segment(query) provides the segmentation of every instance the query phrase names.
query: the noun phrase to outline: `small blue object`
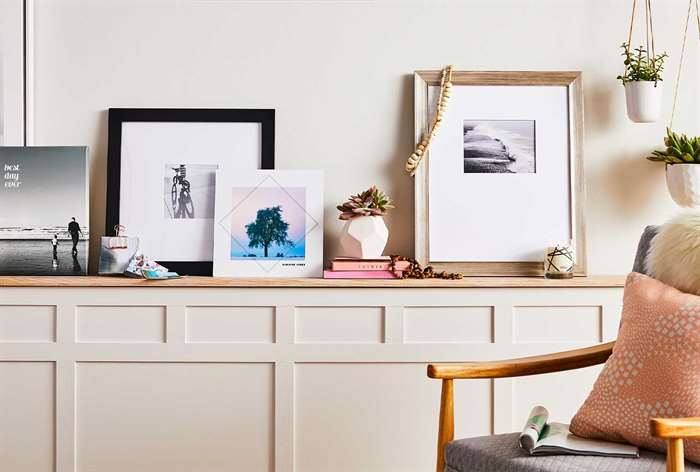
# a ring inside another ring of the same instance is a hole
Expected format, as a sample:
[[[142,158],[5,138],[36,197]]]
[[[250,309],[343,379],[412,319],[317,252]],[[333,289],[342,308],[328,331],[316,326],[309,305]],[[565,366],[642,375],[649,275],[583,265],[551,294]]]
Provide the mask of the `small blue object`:
[[[158,280],[178,278],[180,276],[175,272],[165,272],[156,270],[148,269],[142,269],[142,275],[145,279],[154,280]]]

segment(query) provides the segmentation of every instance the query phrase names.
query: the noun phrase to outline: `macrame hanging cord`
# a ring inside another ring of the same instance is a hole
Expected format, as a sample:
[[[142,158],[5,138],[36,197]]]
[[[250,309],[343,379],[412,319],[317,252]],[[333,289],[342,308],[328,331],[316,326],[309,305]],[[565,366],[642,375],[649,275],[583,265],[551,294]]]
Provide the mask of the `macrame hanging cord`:
[[[681,77],[686,46],[687,41],[688,29],[692,13],[693,4],[695,5],[695,9],[698,32],[698,38],[700,41],[700,8],[697,0],[689,0],[681,50],[677,75],[674,88],[674,94],[672,110],[669,127],[672,129],[677,105],[677,100],[680,82]]]
[[[655,46],[653,26],[653,21],[651,0],[644,0],[645,6],[645,32],[646,52],[647,60],[650,60],[650,54],[651,52],[651,58],[656,58],[655,50]],[[637,0],[633,0],[632,10],[628,35],[628,39],[626,45],[626,49],[628,54],[632,46],[632,37],[636,13]]]

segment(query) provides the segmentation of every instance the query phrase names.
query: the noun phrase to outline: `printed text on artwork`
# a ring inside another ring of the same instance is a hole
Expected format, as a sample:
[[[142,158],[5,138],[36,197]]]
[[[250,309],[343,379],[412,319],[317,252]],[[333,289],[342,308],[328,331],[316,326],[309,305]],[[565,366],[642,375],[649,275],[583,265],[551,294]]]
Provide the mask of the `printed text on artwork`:
[[[3,172],[4,188],[16,189],[20,187],[22,183],[20,179],[20,173],[21,171],[20,164],[4,164]]]

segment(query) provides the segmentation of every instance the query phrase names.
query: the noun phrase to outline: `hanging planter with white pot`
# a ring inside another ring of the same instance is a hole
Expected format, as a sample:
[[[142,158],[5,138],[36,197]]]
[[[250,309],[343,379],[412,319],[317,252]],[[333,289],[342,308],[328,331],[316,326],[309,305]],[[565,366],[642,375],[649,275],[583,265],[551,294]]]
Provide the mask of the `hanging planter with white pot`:
[[[675,202],[682,207],[700,207],[700,136],[694,137],[689,137],[683,134],[677,134],[667,127],[667,135],[664,141],[666,149],[654,151],[647,159],[653,161],[666,163],[666,178],[668,190]]]
[[[645,81],[633,81],[624,84],[626,101],[626,106],[627,114],[630,120],[636,123],[649,123],[657,121],[661,115],[662,103],[662,95],[663,91],[661,82]]]
[[[369,189],[356,195],[351,196],[344,204],[336,206],[340,213],[339,218],[346,221],[341,233],[340,243],[344,256],[365,259],[376,259],[381,257],[388,240],[389,233],[383,217],[389,209],[393,208],[392,202],[386,194],[373,186]]]
[[[665,52],[657,55],[655,49],[655,42],[653,32],[653,19],[650,0],[645,1],[646,47],[642,46],[632,49],[632,36],[634,27],[636,0],[633,0],[632,14],[629,29],[628,40],[622,44],[624,63],[624,73],[616,77],[624,83],[627,114],[631,121],[638,123],[648,123],[657,121],[661,115],[662,101],[662,91],[661,83],[664,64],[669,55]]]
[[[646,158],[653,161],[666,163],[666,181],[669,192],[673,200],[680,206],[696,208],[700,207],[700,136],[690,137],[684,134],[679,134],[672,131],[678,96],[678,88],[681,76],[689,24],[691,19],[692,7],[694,0],[689,0],[689,6],[686,19],[678,71],[675,82],[675,89],[673,95],[673,103],[670,121],[664,141],[665,149],[653,151],[651,156]],[[698,16],[698,36],[700,39],[700,16]],[[658,73],[662,70],[663,60],[658,65]],[[650,5],[646,11],[650,18]],[[665,54],[658,58],[665,59]],[[662,80],[659,75],[655,80]],[[628,64],[629,56],[627,56],[626,65]],[[624,82],[626,77],[620,77]],[[632,26],[630,25],[630,38]],[[696,15],[700,14],[696,10]]]

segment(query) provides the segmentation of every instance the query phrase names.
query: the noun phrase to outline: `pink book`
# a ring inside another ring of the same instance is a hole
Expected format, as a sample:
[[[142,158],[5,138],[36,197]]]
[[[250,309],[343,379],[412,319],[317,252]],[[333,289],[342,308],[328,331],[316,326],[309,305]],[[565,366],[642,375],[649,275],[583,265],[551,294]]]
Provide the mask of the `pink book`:
[[[334,271],[390,271],[390,261],[386,260],[372,260],[350,259],[336,259],[331,262],[331,269]],[[401,271],[408,269],[409,265],[409,261],[397,261],[395,265],[396,270]]]
[[[342,271],[324,270],[323,278],[328,279],[390,279],[401,278],[394,275],[391,271],[385,270],[351,271]]]

